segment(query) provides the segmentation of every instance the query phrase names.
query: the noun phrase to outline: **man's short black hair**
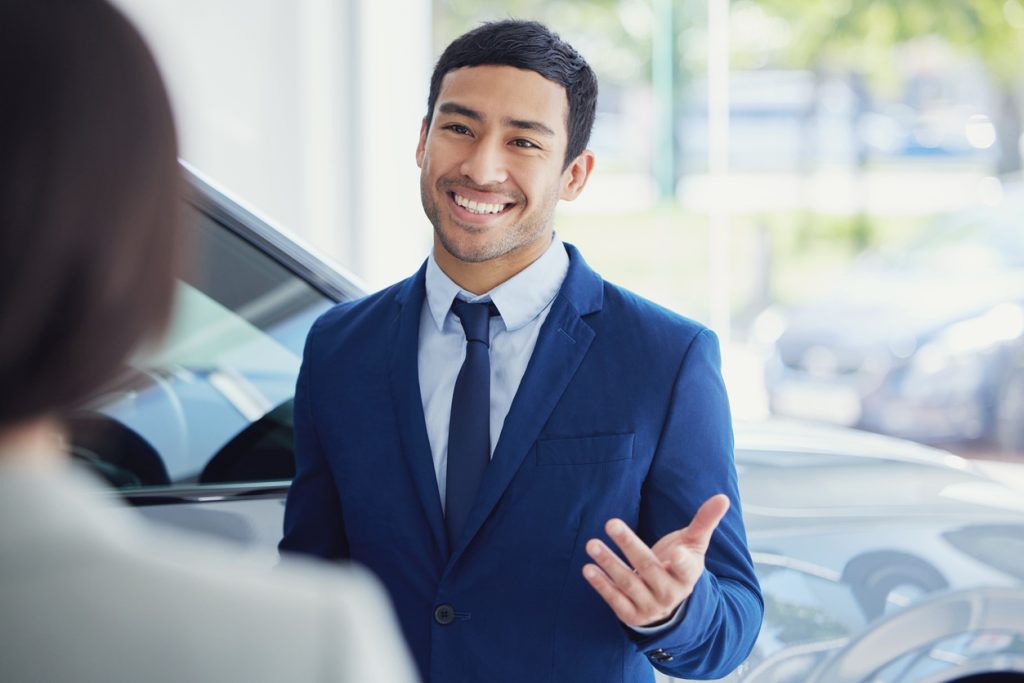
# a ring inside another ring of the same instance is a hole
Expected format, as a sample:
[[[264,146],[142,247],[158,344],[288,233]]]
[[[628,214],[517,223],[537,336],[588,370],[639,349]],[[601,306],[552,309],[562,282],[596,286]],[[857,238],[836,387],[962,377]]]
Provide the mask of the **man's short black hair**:
[[[568,143],[564,166],[568,166],[587,146],[595,118],[598,88],[596,76],[585,60],[575,49],[539,22],[518,20],[504,20],[486,23],[456,39],[445,50],[436,64],[431,78],[426,122],[429,129],[444,75],[457,68],[488,65],[503,65],[533,71],[565,88],[568,101]]]

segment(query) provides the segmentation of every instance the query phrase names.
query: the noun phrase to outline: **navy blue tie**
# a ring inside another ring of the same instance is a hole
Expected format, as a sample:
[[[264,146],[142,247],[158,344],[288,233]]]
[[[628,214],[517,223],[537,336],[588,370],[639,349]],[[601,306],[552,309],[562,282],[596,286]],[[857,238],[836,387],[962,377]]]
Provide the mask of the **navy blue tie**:
[[[461,533],[490,458],[490,373],[489,350],[489,317],[498,313],[491,302],[469,303],[455,299],[451,309],[461,320],[467,341],[465,360],[460,370],[454,389],[449,429],[446,489],[445,523],[450,546],[454,547]]]

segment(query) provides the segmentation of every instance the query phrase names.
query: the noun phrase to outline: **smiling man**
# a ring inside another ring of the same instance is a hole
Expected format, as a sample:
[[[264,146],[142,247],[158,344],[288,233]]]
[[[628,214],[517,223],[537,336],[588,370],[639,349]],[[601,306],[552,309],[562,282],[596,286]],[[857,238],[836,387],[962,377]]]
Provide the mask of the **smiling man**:
[[[732,457],[732,430],[716,339],[709,330],[602,280],[553,230],[556,204],[581,194],[594,167],[594,155],[586,147],[595,116],[597,82],[588,64],[573,48],[536,22],[503,21],[484,25],[451,43],[435,67],[417,151],[423,208],[434,227],[434,248],[421,269],[409,279],[359,301],[338,305],[317,321],[309,335],[295,398],[296,477],[289,494],[281,550],[357,560],[374,570],[388,587],[424,680],[435,682],[651,681],[654,668],[689,679],[723,677],[748,656],[764,609],[745,540]]]

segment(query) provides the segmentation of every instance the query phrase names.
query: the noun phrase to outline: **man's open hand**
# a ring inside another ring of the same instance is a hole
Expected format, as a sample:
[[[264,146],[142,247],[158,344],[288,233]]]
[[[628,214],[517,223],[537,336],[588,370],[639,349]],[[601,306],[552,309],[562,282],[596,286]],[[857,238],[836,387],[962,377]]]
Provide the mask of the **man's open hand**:
[[[648,547],[621,519],[611,519],[606,524],[606,531],[628,560],[628,565],[600,539],[591,539],[587,544],[587,552],[597,564],[586,564],[583,569],[584,577],[606,602],[622,622],[631,626],[655,626],[669,619],[693,590],[704,569],[704,556],[714,531],[729,508],[729,498],[719,493],[704,502],[689,525],[666,535],[652,547]]]

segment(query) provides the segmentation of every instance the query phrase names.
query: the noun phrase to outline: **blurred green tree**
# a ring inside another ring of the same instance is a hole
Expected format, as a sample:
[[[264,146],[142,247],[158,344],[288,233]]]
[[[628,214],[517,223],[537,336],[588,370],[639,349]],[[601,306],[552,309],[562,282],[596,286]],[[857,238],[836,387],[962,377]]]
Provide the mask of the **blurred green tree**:
[[[1019,142],[1022,130],[1020,85],[1024,60],[1024,4],[1018,0],[833,0],[750,0],[766,11],[786,20],[793,29],[787,52],[793,66],[815,69],[822,64],[840,61],[878,81],[895,72],[893,60],[894,47],[923,36],[939,36],[955,48],[980,60],[990,75],[998,93],[998,108],[993,118],[997,131],[1000,156],[997,172],[1004,174],[1021,170],[1022,164]]]

